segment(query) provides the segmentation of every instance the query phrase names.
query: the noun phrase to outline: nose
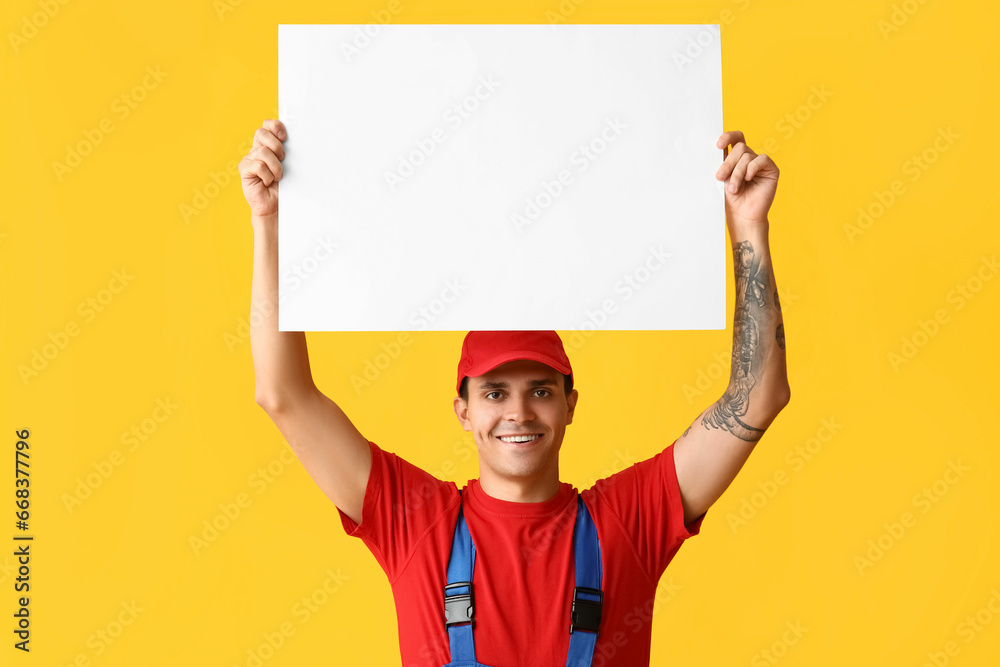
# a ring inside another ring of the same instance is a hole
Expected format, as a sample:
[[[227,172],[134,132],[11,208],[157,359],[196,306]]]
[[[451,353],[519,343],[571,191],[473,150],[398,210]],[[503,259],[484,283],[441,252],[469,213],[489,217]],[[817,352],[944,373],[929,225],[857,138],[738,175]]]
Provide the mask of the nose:
[[[535,416],[529,400],[525,396],[516,395],[505,401],[505,419],[520,423],[533,420]]]

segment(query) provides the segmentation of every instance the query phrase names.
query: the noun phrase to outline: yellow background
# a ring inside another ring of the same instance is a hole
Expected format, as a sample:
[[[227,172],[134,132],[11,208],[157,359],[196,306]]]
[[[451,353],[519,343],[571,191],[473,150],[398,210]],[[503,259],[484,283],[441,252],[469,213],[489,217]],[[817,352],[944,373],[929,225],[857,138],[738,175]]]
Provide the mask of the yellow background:
[[[235,167],[263,119],[276,116],[278,23],[365,23],[390,3],[233,3],[4,2],[2,216],[3,458],[14,458],[15,429],[31,429],[32,652],[13,650],[13,467],[0,485],[2,664],[241,665],[287,622],[295,631],[263,665],[399,664],[394,607],[386,578],[362,542],[344,536],[336,510],[306,475],[254,399],[252,359],[240,326],[249,313],[253,236]],[[628,3],[591,1],[563,5],[568,23],[722,23],[725,129],[740,129],[759,153],[767,142],[782,175],[771,214],[771,249],[783,306],[792,399],[694,538],[684,545],[662,579],[680,588],[655,611],[653,665],[923,665],[931,652],[954,666],[994,665],[1000,650],[1000,590],[1000,551],[996,539],[997,302],[1000,282],[983,261],[998,252],[995,148],[998,8],[988,1],[815,3],[780,1]],[[563,447],[561,475],[578,487],[668,446],[725,387],[732,330],[700,332],[597,332],[571,353],[582,401]],[[458,484],[478,475],[475,456],[449,405],[462,333],[422,333],[360,394],[349,383],[395,334],[308,334],[317,386],[341,405],[367,437],[431,472],[453,463]],[[402,1],[395,23],[546,23],[558,0],[473,9],[458,3]],[[114,129],[61,180],[53,166],[107,118]],[[250,503],[198,553],[189,541],[241,497]],[[114,100],[142,85],[148,67],[166,74],[123,119]],[[72,324],[80,326],[35,377],[17,372]],[[322,590],[329,569],[342,579],[307,621],[293,611],[297,602]],[[70,512],[64,498],[101,465],[112,473]],[[861,208],[877,211],[897,180],[902,192],[859,234],[850,233]],[[215,194],[187,221],[181,212],[198,194]],[[177,406],[165,421],[155,422],[157,398]],[[133,428],[148,431],[132,451],[121,437]],[[961,624],[978,613],[989,622],[973,633]],[[808,629],[791,646],[786,622]],[[799,466],[794,450],[812,445],[814,455]],[[902,364],[889,355],[903,352],[905,338],[916,345]],[[134,276],[115,294],[114,270]],[[912,158],[926,153],[934,162],[914,172]],[[83,303],[111,299],[90,317]],[[967,468],[961,477],[949,476],[949,460]],[[281,470],[265,484],[257,470]],[[979,290],[958,299],[957,285]],[[780,472],[786,483],[764,491]],[[911,525],[892,528],[909,511]],[[950,127],[951,143],[934,140]],[[916,497],[928,487],[935,502]],[[118,634],[109,645],[98,632]]]

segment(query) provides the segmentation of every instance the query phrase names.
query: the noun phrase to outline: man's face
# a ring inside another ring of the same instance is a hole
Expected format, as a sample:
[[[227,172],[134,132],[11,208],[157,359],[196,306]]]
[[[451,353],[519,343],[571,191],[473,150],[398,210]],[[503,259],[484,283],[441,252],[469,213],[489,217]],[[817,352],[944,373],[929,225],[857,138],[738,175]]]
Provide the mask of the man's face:
[[[578,396],[576,389],[565,396],[563,375],[551,367],[533,360],[516,360],[504,364],[482,376],[468,378],[468,403],[456,396],[454,404],[456,413],[465,430],[473,433],[479,452],[481,475],[484,468],[501,477],[543,480],[554,471],[557,477],[558,455],[567,425],[571,423]],[[509,436],[535,436],[527,442],[511,442]]]

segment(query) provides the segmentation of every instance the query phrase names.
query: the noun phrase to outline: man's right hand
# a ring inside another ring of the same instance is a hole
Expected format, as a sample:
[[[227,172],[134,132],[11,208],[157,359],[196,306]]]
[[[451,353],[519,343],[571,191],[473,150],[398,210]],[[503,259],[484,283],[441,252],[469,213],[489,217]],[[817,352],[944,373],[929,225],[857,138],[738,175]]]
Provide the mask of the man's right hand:
[[[283,173],[283,166],[281,162],[285,156],[283,141],[287,139],[287,132],[282,122],[273,118],[263,121],[262,127],[256,130],[251,149],[238,165],[244,195],[251,209],[252,217],[276,217],[278,213],[278,185]]]

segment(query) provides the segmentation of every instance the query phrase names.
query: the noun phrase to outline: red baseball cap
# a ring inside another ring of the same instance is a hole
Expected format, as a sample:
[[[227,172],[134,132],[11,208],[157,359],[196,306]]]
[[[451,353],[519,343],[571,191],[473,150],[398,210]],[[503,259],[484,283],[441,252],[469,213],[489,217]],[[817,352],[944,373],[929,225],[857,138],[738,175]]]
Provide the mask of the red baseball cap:
[[[539,361],[572,378],[572,369],[560,338],[555,331],[471,331],[465,337],[458,369],[456,391],[460,392],[461,383],[464,378],[480,376],[509,361],[524,359]]]

